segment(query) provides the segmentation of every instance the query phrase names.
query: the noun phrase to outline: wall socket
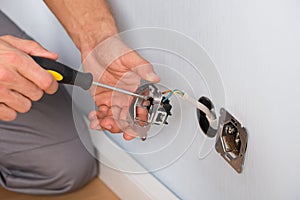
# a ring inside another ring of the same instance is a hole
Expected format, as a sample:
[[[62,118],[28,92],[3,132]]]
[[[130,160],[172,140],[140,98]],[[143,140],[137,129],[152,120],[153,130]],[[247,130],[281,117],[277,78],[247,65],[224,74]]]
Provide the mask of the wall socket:
[[[216,140],[215,147],[216,151],[229,163],[232,168],[239,173],[242,173],[243,169],[248,140],[248,135],[246,130],[236,118],[223,108],[220,108],[220,116],[218,120],[218,125],[217,129],[212,126],[206,116],[205,113],[198,109],[197,110],[197,116],[200,127],[204,134],[212,138],[216,136]],[[206,97],[201,97],[198,101],[204,105],[210,110],[214,113],[214,106],[212,102]]]

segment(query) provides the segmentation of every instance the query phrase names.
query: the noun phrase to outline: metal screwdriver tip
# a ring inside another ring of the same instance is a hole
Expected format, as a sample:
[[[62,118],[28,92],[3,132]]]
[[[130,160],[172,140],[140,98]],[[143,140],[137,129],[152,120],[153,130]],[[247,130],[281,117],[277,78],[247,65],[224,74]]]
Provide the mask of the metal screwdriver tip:
[[[104,88],[116,91],[117,92],[118,92],[132,96],[133,96],[147,100],[150,97],[142,95],[134,93],[134,92],[129,91],[119,88],[104,84],[97,82],[93,82],[93,85]]]

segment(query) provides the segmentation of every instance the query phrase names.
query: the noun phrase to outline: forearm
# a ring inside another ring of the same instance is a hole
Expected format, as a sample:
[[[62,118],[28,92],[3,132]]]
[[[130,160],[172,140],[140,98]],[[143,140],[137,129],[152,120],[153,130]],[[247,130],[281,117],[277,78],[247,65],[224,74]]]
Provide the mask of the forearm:
[[[55,15],[64,27],[75,44],[82,54],[86,54],[90,51],[99,43],[108,37],[112,35],[117,34],[117,30],[114,19],[105,0],[45,0],[45,2]]]

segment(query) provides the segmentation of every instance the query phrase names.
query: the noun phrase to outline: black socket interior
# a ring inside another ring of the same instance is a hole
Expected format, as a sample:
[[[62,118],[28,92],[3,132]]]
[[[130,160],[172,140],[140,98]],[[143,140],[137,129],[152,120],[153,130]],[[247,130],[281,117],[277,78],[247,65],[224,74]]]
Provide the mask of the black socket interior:
[[[199,124],[199,125],[201,129],[204,133],[206,135],[209,137],[214,137],[216,135],[217,131],[211,127],[209,122],[207,118],[205,113],[202,111],[198,109],[197,110],[197,116]],[[202,97],[200,97],[198,101],[204,105],[210,110],[212,110],[214,107],[210,99],[204,96]]]

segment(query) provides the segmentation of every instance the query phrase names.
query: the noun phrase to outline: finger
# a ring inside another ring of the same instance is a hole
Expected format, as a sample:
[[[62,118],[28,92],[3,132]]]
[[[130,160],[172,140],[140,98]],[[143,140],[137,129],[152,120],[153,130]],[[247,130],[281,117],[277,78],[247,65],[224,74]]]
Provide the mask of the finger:
[[[56,92],[58,88],[58,84],[57,82],[51,74],[39,66],[33,59],[28,56],[24,56],[27,57],[22,61],[21,61],[17,67],[18,72],[26,78],[30,80],[37,85],[40,89],[44,90],[47,94],[52,94]]]
[[[155,73],[152,65],[150,64],[144,64],[146,65],[141,65],[134,68],[133,70],[140,76],[144,79],[149,81],[155,83],[159,82],[160,80],[159,76]]]
[[[112,93],[111,91],[108,91],[104,92],[100,93],[102,94],[98,94],[94,96],[93,95],[93,99],[96,105],[96,106],[105,105],[110,107],[112,104]]]
[[[5,103],[7,106],[13,109],[18,112],[23,113],[25,113],[29,111],[32,105],[31,101],[22,95],[16,92],[10,90],[6,90],[8,91],[6,92],[1,91],[2,96],[1,101],[1,103]]]
[[[120,118],[119,120],[121,124],[122,122],[122,129],[124,133],[123,134],[123,138],[126,140],[130,140],[134,139],[137,135],[132,129],[129,125],[127,121],[128,114],[129,110],[129,107],[124,107],[121,112],[120,114]]]
[[[123,137],[125,140],[129,140],[127,141],[137,138],[134,136],[132,136],[125,133],[123,133]]]
[[[123,121],[127,121],[128,114],[129,110],[129,106],[123,106],[121,112],[120,111],[120,115],[119,119]]]
[[[118,79],[115,86],[119,88],[125,89],[130,91],[134,92],[140,84],[141,78],[138,74],[133,71],[126,69],[126,71],[121,74],[118,75],[119,78]],[[115,66],[118,67],[119,67],[119,65]],[[108,68],[109,70],[109,67]]]
[[[94,111],[90,112],[88,116],[89,120],[92,120],[90,121],[97,119],[102,119],[107,116],[107,111]]]
[[[90,112],[88,116],[88,119],[92,121],[93,120],[97,119],[97,112],[99,111],[94,110]]]
[[[137,135],[131,128],[127,128],[125,132],[123,134],[123,138],[126,140],[131,140],[137,137]]]
[[[57,53],[51,52],[50,52],[44,48],[38,43],[32,40],[26,40],[15,37],[8,35],[4,36],[2,36],[1,39],[13,46],[23,51],[28,54],[35,56],[39,56],[44,57],[51,59],[56,60],[58,57]]]
[[[117,125],[112,117],[105,117],[104,119],[100,121],[100,126],[109,131],[112,133],[119,133],[123,131],[117,126]]]
[[[1,103],[0,104],[0,120],[7,121],[11,121],[15,120],[17,116],[17,112],[14,110],[6,106],[5,104]]]
[[[108,112],[107,115],[112,117],[113,119],[118,120],[120,115],[121,109],[119,106],[112,106]]]
[[[44,92],[33,83],[27,79],[25,78],[15,71],[11,69],[1,68],[0,73],[0,79],[1,85],[13,90],[14,90],[27,97],[34,101],[40,100],[39,99],[42,97],[43,93]]]
[[[102,130],[101,126],[100,125],[100,121],[97,119],[95,119],[91,121],[90,124],[90,128],[94,130]]]
[[[108,116],[107,111],[106,113],[104,112],[98,112],[97,115],[97,119],[103,119]]]
[[[103,104],[104,105],[100,105],[98,108],[99,112],[102,112],[107,113],[109,109],[109,107],[108,106]]]
[[[127,119],[128,115],[128,107],[123,107],[119,112],[119,119],[117,120],[117,124],[119,127],[123,132],[129,127],[129,124]]]
[[[105,105],[101,105],[101,107],[100,105],[98,109],[99,111],[97,113],[97,118],[100,119],[101,119],[107,116],[108,114],[108,112],[110,108],[109,107]]]
[[[11,71],[9,77],[6,78],[11,80],[11,82],[7,82],[9,88],[20,93],[21,94],[27,97],[33,101],[38,101],[43,95],[43,91],[30,81],[17,73],[13,71]]]
[[[144,59],[135,51],[131,51],[130,53],[124,55],[120,58],[122,62],[123,63],[129,68],[138,74],[142,78],[151,82],[159,82],[160,80],[159,76],[155,73],[153,67],[149,62]]]
[[[111,116],[114,120],[115,124],[113,124],[113,128],[114,126],[118,126],[116,128],[120,129],[122,131],[126,130],[126,129],[129,125],[127,121],[121,118],[124,112],[123,110],[125,110],[117,106],[113,106],[108,113],[108,116]]]
[[[148,110],[146,108],[138,107],[136,109],[137,115],[137,119],[138,117],[139,121],[144,122],[142,126],[146,125],[145,124],[148,120]]]
[[[21,45],[15,40],[21,40],[19,41],[23,44],[21,46],[26,44],[23,43],[25,42],[20,39],[15,38],[11,36],[6,36],[6,38],[0,37],[4,41],[8,41],[7,45],[10,46],[9,50],[5,57],[3,57],[2,62],[6,63],[7,64],[8,63],[15,68],[18,72],[20,74],[31,81],[44,91],[49,94],[52,94],[56,92],[58,88],[58,84],[51,74],[38,65],[27,53],[29,53],[21,50],[15,49],[14,44],[17,45]],[[33,43],[25,43],[30,46]],[[25,47],[28,48],[37,48],[35,47]],[[41,54],[37,56],[43,56],[43,54]],[[8,42],[10,42],[14,45],[9,45],[11,44]]]

